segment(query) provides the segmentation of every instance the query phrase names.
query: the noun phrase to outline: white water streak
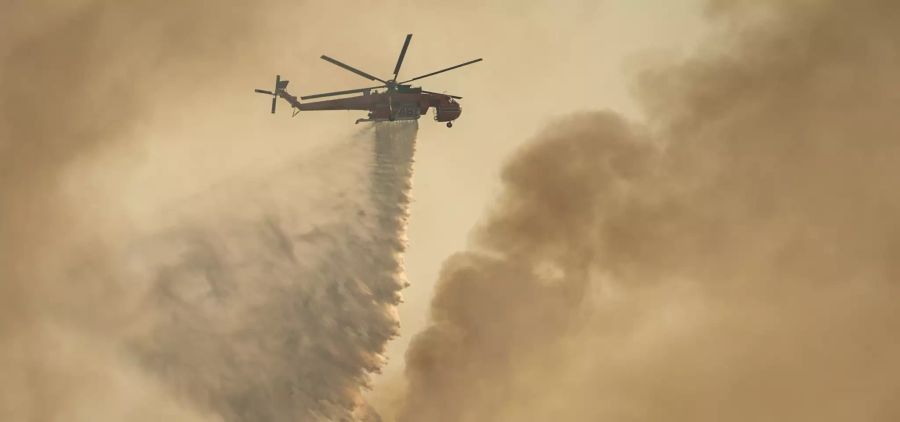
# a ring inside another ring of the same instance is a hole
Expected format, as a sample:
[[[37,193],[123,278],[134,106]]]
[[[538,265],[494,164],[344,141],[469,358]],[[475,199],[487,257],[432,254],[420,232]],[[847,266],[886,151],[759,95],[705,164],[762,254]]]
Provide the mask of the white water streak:
[[[228,183],[181,206],[169,228],[132,249],[132,279],[147,290],[141,327],[130,346],[145,367],[179,392],[189,403],[226,421],[326,421],[380,420],[361,397],[360,390],[368,386],[370,374],[381,369],[385,344],[398,333],[396,306],[405,283],[402,263],[416,127],[414,122],[380,124],[362,130],[357,137],[315,158],[257,180]]]

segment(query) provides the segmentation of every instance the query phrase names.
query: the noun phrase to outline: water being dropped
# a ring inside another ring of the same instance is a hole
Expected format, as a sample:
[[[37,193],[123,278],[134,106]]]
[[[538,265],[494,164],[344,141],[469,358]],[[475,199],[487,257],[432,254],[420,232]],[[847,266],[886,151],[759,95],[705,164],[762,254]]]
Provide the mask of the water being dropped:
[[[168,228],[150,236],[131,250],[133,279],[147,289],[142,330],[130,345],[146,368],[196,406],[227,421],[294,420],[349,421],[376,421],[380,419],[362,399],[361,390],[368,386],[369,376],[384,364],[384,346],[398,331],[396,309],[405,281],[402,262],[417,125],[413,122],[379,124],[364,129],[348,141],[278,172],[247,180],[230,181],[179,206]]]

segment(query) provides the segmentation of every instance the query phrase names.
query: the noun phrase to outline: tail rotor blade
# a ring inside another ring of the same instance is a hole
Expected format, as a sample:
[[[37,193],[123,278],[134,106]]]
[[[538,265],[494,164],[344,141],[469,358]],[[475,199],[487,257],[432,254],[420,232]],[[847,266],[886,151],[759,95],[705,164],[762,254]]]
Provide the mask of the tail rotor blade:
[[[262,94],[270,95],[272,96],[271,109],[271,113],[275,115],[278,97],[281,96],[287,98],[285,90],[288,84],[288,80],[281,80],[280,75],[276,75],[275,83],[275,87],[274,91],[265,90],[261,89],[254,89],[254,92]]]

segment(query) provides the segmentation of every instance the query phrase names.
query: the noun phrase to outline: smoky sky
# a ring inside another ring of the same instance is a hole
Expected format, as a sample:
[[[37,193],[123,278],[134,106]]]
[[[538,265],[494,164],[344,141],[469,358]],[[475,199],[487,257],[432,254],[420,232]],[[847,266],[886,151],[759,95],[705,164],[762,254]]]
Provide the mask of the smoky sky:
[[[134,305],[110,260],[114,236],[104,232],[103,212],[87,223],[77,214],[96,205],[89,202],[73,204],[62,188],[71,176],[65,171],[75,162],[107,147],[129,144],[129,133],[144,111],[149,76],[155,72],[178,70],[188,79],[225,63],[234,42],[253,35],[253,11],[246,8],[209,8],[199,2],[188,2],[175,9],[144,1],[132,2],[87,1],[62,4],[40,1],[5,4],[0,50],[0,267],[0,337],[3,343],[0,412],[5,420],[153,420],[166,419],[193,420],[201,415],[185,409],[140,373],[136,366],[120,359],[117,342],[122,339]]]
[[[410,165],[415,128],[403,132],[395,154],[379,153],[384,164],[374,162],[376,138],[372,130],[336,156],[325,154],[314,164],[294,158],[290,169],[266,174],[250,189],[247,174],[221,182],[225,193],[206,193],[161,208],[152,229],[129,227],[124,209],[84,172],[72,170],[111,151],[122,166],[138,161],[128,150],[140,141],[137,130],[153,138],[146,116],[174,106],[193,92],[215,86],[240,57],[249,61],[259,53],[244,48],[265,34],[258,18],[268,4],[183,2],[174,7],[153,2],[82,1],[64,5],[53,2],[16,2],[7,6],[0,42],[0,337],[0,419],[13,421],[216,420],[378,420],[358,394],[381,364],[384,343],[395,334],[401,253]],[[119,176],[101,161],[93,167],[108,180]],[[200,169],[179,168],[183,181],[196,178]],[[188,142],[216,142],[214,133]],[[159,145],[170,141],[158,135],[151,140]],[[198,111],[185,110],[185,119]]]
[[[900,71],[900,7],[889,1],[854,2],[711,2],[706,12],[715,29],[699,50],[686,59],[645,69],[634,78],[647,120],[634,122],[609,111],[579,113],[551,122],[508,162],[502,174],[503,192],[474,234],[471,248],[446,260],[432,304],[430,326],[416,336],[406,356],[408,385],[401,421],[627,420],[632,421],[795,420],[799,421],[894,420],[900,415],[894,396],[900,380],[897,293],[900,197],[895,186],[900,174]]]
[[[553,121],[510,160],[503,173],[501,195],[474,235],[471,248],[447,260],[433,301],[431,326],[418,335],[407,356],[408,391],[401,412],[404,421],[621,420],[897,420],[897,350],[898,200],[894,187],[898,174],[898,7],[887,1],[756,2],[716,0],[705,10],[714,30],[698,52],[685,60],[651,67],[633,76],[646,120],[629,120],[612,111],[586,111]],[[285,399],[285,384],[266,392],[266,373],[283,373],[290,356],[270,332],[228,333],[215,341],[252,349],[249,355],[227,348],[205,360],[202,348],[170,347],[215,336],[190,329],[223,329],[222,321],[199,311],[161,325],[147,324],[172,313],[184,291],[176,289],[163,308],[148,306],[146,289],[122,262],[123,244],[134,246],[134,237],[87,188],[74,201],[65,190],[77,178],[71,166],[156,133],[146,129],[148,115],[193,100],[207,107],[181,116],[187,124],[208,123],[221,104],[197,94],[222,89],[220,76],[265,54],[274,56],[283,75],[295,53],[310,57],[330,52],[361,66],[390,69],[394,56],[359,44],[358,33],[335,31],[330,42],[304,35],[303,16],[295,16],[296,26],[272,18],[275,4],[180,2],[177,8],[146,1],[11,2],[0,15],[0,357],[0,420],[213,420],[275,414],[270,406],[233,406],[238,399]],[[488,58],[509,52],[508,68],[526,68],[537,52],[558,49],[559,30],[530,22],[546,9],[509,3],[491,8],[475,34],[457,24],[407,65],[426,72],[449,63],[441,44],[466,43],[466,53]],[[278,229],[297,228],[291,220],[219,220],[201,212],[200,223],[166,238],[230,269],[257,268],[271,258],[277,273],[284,268],[283,253],[247,247],[281,245]],[[452,79],[432,82],[467,98],[465,119],[450,134],[477,137],[471,145],[490,145],[510,128],[490,119],[537,118],[533,102],[500,109],[474,98],[518,96],[524,83],[561,80],[484,66],[480,74],[503,74],[513,90],[490,78],[479,81],[474,67],[457,88]],[[375,308],[384,329],[367,339],[336,303],[368,303],[364,282],[345,295],[312,289],[331,298],[322,326],[339,327],[340,335],[321,344],[365,344],[367,353],[392,333],[393,321]],[[455,7],[405,8],[394,16],[441,29],[467,10]],[[271,215],[294,216],[327,208],[334,186],[324,186],[314,202],[297,199]],[[278,22],[285,40],[271,51],[257,48],[263,18]],[[376,39],[390,39],[379,17],[394,23],[398,41],[407,30],[373,11],[372,17],[355,21]],[[288,301],[253,314],[261,322],[296,315],[297,309]],[[351,346],[316,356],[348,356],[374,370],[379,366],[377,353],[356,355]],[[181,169],[153,189],[172,190],[201,172]],[[339,413],[358,405],[355,387],[348,388],[332,408]],[[522,41],[488,35],[515,20]],[[258,388],[244,388],[234,375],[258,364],[266,368],[248,377]],[[227,86],[249,92],[258,81],[243,77]],[[565,59],[538,69],[571,72]],[[218,206],[244,210],[242,195]],[[239,365],[218,365],[236,356],[255,356]],[[588,62],[602,61],[604,51],[585,51]],[[303,232],[306,240],[332,236],[326,231]],[[194,266],[174,268],[194,282]],[[374,294],[393,302],[393,286]],[[245,267],[221,257],[252,258]],[[347,225],[354,236],[373,226]],[[358,382],[356,367],[338,370]],[[206,134],[185,143],[217,142]],[[381,239],[389,253],[399,239]],[[231,131],[236,122],[213,121]],[[339,246],[337,256],[355,255]],[[561,101],[553,112],[570,109]]]

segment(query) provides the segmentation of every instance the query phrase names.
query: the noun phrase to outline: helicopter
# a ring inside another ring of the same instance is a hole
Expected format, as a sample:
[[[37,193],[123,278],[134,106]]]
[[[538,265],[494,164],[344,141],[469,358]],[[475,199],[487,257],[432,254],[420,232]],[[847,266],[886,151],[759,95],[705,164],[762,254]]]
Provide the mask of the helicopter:
[[[326,110],[355,110],[368,111],[368,117],[356,120],[356,124],[363,122],[372,122],[417,120],[431,108],[435,109],[434,119],[439,122],[445,122],[448,128],[452,127],[454,122],[461,114],[461,107],[457,101],[463,97],[424,90],[420,87],[414,87],[408,83],[482,61],[480,58],[412,78],[398,83],[400,70],[413,34],[407,34],[391,79],[382,79],[322,54],[321,59],[367,79],[381,83],[376,86],[302,96],[298,98],[285,91],[290,81],[281,79],[281,75],[276,75],[274,91],[255,89],[254,92],[272,96],[271,113],[275,114],[277,101],[279,97],[287,101],[292,107],[294,116],[303,111]],[[350,97],[309,102],[300,101],[358,93],[362,95]]]

